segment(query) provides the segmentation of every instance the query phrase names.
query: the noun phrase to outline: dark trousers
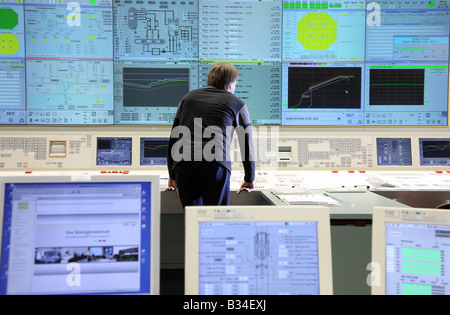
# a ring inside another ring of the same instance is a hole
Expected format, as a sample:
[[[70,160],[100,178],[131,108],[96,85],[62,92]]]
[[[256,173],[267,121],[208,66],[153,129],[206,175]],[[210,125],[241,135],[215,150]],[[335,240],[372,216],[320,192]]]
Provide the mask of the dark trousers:
[[[226,168],[215,162],[180,162],[175,169],[175,178],[178,189],[179,196],[183,207],[192,205],[196,206],[201,205],[229,205],[230,187],[230,172]]]

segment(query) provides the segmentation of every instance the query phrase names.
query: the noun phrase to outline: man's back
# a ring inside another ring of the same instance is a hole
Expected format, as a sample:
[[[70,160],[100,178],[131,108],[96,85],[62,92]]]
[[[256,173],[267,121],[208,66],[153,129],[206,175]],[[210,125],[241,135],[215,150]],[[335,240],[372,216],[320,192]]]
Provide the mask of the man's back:
[[[246,152],[243,161],[245,173],[244,181],[239,191],[253,189],[253,184],[255,173],[255,167],[253,151],[250,118],[246,104],[233,94],[239,77],[236,67],[228,63],[223,62],[214,64],[209,71],[207,81],[208,87],[194,90],[186,94],[180,102],[174,121],[169,144],[168,161],[169,176],[168,189],[174,189],[178,191],[183,206],[189,205],[214,204],[228,204],[231,167],[230,151],[231,147],[231,140],[235,130],[239,131],[238,136],[241,147],[241,153]]]
[[[243,109],[245,103],[233,94],[224,90],[213,87],[207,87],[189,92],[180,102],[179,109],[175,118],[175,124],[179,125],[186,126],[194,133],[194,118],[201,118],[203,128],[210,126],[216,126],[224,130],[228,126],[236,127],[240,123],[245,127],[250,124],[249,117],[239,117],[244,112]],[[249,119],[245,121],[245,118]],[[246,122],[248,124],[244,126]]]

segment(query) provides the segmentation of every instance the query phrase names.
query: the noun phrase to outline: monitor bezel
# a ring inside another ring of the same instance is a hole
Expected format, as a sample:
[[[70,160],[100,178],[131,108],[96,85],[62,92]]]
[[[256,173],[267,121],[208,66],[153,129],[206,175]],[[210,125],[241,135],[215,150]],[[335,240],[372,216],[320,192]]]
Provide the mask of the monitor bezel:
[[[96,138],[95,151],[95,162],[97,167],[118,166],[132,166],[133,164],[133,137],[129,136],[123,136],[125,137],[117,136],[99,136]],[[99,164],[99,160],[98,162],[100,150],[98,146],[100,140],[106,140],[104,139],[113,140],[123,139],[130,140],[131,144],[130,157],[130,163],[128,164]]]
[[[264,221],[268,222],[277,221],[294,221],[317,222],[318,243],[319,257],[319,287],[320,295],[333,295],[333,289],[332,264],[331,239],[330,220],[329,208],[320,206],[201,206],[199,207],[191,206],[186,208],[186,219],[185,223],[186,227],[185,251],[185,295],[199,295],[199,289],[198,281],[199,277],[198,259],[199,245],[199,222],[227,222]],[[221,218],[215,221],[212,214],[215,210],[223,213],[224,210],[238,211],[246,216],[239,218]],[[199,212],[202,214],[198,217]]]
[[[427,161],[441,159],[436,157],[432,158],[424,157],[424,151],[423,142],[428,141],[445,141],[450,143],[450,138],[432,137],[419,137],[418,141],[419,143],[419,165],[422,166],[429,166],[434,167],[438,166],[442,167],[442,166],[446,167],[446,166],[450,165],[450,162],[449,163],[443,164],[436,163],[434,164],[430,164],[426,163]],[[444,158],[448,161],[450,161],[450,156],[449,158]]]
[[[5,184],[40,183],[83,183],[134,182],[151,182],[151,211],[150,244],[151,248],[150,269],[150,295],[159,295],[160,293],[160,202],[160,179],[159,175],[134,175],[112,174],[99,175],[79,174],[72,175],[33,175],[0,177],[0,249],[2,245],[5,194]],[[1,249],[0,251],[0,263],[1,259]],[[84,293],[75,293],[79,295]],[[124,295],[129,294],[124,292]]]
[[[412,139],[409,137],[390,137],[378,136],[375,138],[376,152],[376,160],[377,166],[382,167],[409,167],[413,166],[413,148]],[[410,164],[380,164],[379,159],[380,158],[379,151],[380,147],[378,142],[383,140],[400,140],[404,141],[405,140],[409,140],[409,144],[410,148],[409,149],[408,156],[411,160]]]
[[[373,207],[372,232],[372,255],[371,266],[367,268],[371,273],[368,277],[368,285],[371,286],[371,295],[386,295],[386,223],[422,224],[441,225],[450,226],[450,211],[442,209],[420,208],[381,207]],[[426,213],[428,219],[420,220],[413,220],[404,217],[413,212],[418,213]]]
[[[167,165],[167,158],[165,164],[157,165],[159,164],[147,164],[143,163],[143,159],[145,159],[145,141],[149,140],[152,141],[165,141],[168,145],[170,138],[168,137],[140,137],[139,142],[140,151],[139,152],[139,165],[142,166],[149,167],[147,166],[158,167],[166,167]]]

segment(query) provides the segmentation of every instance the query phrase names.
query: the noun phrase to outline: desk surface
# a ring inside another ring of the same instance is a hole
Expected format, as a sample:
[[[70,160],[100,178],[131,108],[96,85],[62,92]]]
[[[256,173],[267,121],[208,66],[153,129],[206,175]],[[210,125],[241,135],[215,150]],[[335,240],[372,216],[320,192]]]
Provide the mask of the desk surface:
[[[333,220],[372,220],[372,215],[373,207],[410,207],[406,205],[369,191],[361,193],[348,192],[342,193],[328,193],[326,194],[339,202],[340,206],[330,206],[330,218]],[[325,190],[313,190],[312,192],[316,194],[321,194],[325,193]],[[284,202],[277,198],[276,199],[276,205],[286,205]]]
[[[274,205],[275,199],[279,199],[275,196],[269,193],[262,191],[254,191],[250,192],[244,191],[238,194],[236,191],[231,191],[230,196],[230,205],[256,205],[267,206]],[[175,191],[168,191],[164,192],[161,192],[161,214],[185,214],[183,209],[180,201]]]
[[[375,193],[369,191],[362,193],[347,192],[343,193],[327,193],[327,195],[335,199],[341,206],[330,206],[330,218],[333,220],[372,220],[372,207],[407,207],[409,206]],[[285,206],[286,204],[275,195],[269,191],[261,191],[243,192],[239,194],[232,190],[230,198],[230,205],[259,205],[263,206],[278,205]],[[174,191],[161,192],[161,214],[184,214],[181,204],[178,197]],[[313,193],[318,194],[323,194],[325,190],[314,190]]]
[[[446,207],[450,202],[450,191],[394,191],[380,191],[374,192],[377,194],[399,202],[408,206],[418,208],[439,208]]]

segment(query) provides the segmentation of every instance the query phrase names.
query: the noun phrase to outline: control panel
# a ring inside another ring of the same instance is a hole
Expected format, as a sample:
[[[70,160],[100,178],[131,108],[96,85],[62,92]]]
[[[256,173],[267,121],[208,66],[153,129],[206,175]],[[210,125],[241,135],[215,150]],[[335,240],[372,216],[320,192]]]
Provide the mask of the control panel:
[[[290,132],[279,132],[278,128],[253,128],[253,143],[257,170],[266,170],[279,171],[283,170],[304,171],[310,170],[351,171],[356,172],[373,170],[408,171],[428,170],[445,172],[450,170],[450,138],[441,133],[413,134],[396,133],[394,138],[391,134],[375,133],[358,136],[353,133],[313,134],[302,134]],[[144,132],[115,131],[107,132],[22,132],[2,132],[0,136],[0,170],[6,171],[29,170],[106,170],[117,169],[138,170],[145,169],[166,170],[168,143],[171,130],[166,128]],[[241,152],[237,135],[232,140],[230,159],[234,170],[242,170]]]

